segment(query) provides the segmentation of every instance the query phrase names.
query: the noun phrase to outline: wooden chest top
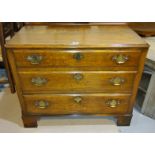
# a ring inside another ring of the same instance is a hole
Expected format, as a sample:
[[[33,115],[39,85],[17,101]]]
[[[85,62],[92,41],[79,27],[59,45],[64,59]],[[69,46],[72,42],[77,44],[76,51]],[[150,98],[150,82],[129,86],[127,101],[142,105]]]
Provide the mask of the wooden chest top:
[[[114,25],[98,25],[100,26],[92,25],[78,25],[74,26],[26,26],[21,29],[11,40],[7,42],[6,47],[9,48],[101,48],[122,47],[148,47],[148,44],[142,39],[133,31],[127,26],[125,25],[118,26]]]

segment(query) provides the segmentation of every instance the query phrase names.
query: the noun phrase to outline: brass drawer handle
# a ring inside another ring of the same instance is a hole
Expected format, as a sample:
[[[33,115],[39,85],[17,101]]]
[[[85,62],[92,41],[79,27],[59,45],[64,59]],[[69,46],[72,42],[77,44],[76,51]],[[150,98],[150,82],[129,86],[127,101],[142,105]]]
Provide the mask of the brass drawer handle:
[[[77,73],[73,75],[73,78],[77,81],[79,81],[83,79],[83,75],[79,73]]]
[[[125,79],[118,77],[114,77],[116,78],[113,78],[109,81],[113,84],[111,85],[118,86],[119,86],[125,82]]]
[[[46,101],[42,100],[38,101],[36,101],[35,104],[36,107],[40,109],[46,109],[49,105],[50,104]]]
[[[41,60],[42,62],[43,57],[40,55],[29,55],[31,56],[27,56],[27,61],[28,61],[32,64],[40,64]]]
[[[74,98],[74,101],[77,103],[81,103],[82,102],[82,98],[79,96],[78,96]]]
[[[47,79],[39,77],[34,77],[36,78],[32,78],[31,81],[33,85],[37,86],[41,86],[46,84],[47,83]]]
[[[116,55],[112,57],[113,62],[114,61],[118,64],[124,64],[127,60],[128,62],[128,56],[125,56],[121,54],[117,55]]]
[[[120,101],[112,99],[113,100],[109,100],[105,103],[111,108],[116,108],[120,103]]]
[[[84,57],[85,56],[81,53],[75,53],[73,56],[73,58],[77,60],[78,61],[82,60]]]

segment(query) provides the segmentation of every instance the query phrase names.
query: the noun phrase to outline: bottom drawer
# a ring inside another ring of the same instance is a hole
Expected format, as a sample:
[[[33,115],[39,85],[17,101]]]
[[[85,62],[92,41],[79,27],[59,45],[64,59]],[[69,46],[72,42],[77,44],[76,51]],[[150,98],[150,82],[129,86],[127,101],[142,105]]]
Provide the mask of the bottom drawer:
[[[95,94],[51,94],[47,95],[24,95],[24,99],[28,113],[40,115],[48,115],[67,114],[116,114],[125,113],[127,112],[130,96],[131,95],[115,95]]]

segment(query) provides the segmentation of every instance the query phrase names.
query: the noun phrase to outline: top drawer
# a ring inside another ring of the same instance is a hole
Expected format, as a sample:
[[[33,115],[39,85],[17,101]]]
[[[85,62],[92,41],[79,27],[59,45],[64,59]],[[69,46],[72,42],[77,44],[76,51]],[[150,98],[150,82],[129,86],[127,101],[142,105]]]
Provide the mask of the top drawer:
[[[131,49],[101,50],[92,50],[88,49],[80,50],[63,50],[43,49],[15,49],[14,51],[15,61],[17,66],[20,67],[120,67],[137,67],[139,62],[141,51],[137,49]]]

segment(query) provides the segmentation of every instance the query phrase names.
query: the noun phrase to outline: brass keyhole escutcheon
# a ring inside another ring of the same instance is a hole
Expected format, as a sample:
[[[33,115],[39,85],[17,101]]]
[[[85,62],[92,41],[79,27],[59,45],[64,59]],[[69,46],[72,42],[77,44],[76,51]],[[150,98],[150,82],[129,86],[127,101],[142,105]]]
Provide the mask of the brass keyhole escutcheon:
[[[82,60],[84,57],[85,56],[81,53],[74,53],[73,58],[77,60],[78,61]]]
[[[73,77],[76,81],[80,81],[84,78],[82,74],[81,73],[77,73],[73,75]]]
[[[77,103],[81,103],[82,102],[82,98],[79,96],[78,96],[74,98],[74,101]]]

